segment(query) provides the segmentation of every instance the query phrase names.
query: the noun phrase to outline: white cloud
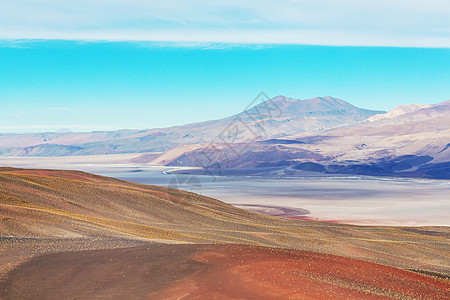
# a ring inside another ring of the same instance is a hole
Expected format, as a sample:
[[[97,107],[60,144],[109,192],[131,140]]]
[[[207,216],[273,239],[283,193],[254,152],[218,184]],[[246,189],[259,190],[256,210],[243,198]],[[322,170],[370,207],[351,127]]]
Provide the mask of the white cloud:
[[[403,1],[381,0],[377,1],[367,0],[317,0],[313,1],[297,0],[224,1],[192,0],[188,1],[178,0],[153,1],[135,0],[89,0],[70,1],[44,0],[17,0],[0,2],[0,39],[59,39],[160,41],[189,42],[260,43],[343,45],[415,46],[430,47],[450,47],[450,7],[447,0],[417,0]]]

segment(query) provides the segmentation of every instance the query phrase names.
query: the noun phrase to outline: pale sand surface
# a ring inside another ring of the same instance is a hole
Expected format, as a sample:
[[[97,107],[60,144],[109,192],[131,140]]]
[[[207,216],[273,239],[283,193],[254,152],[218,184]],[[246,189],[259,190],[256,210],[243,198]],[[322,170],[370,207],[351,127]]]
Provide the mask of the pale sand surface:
[[[181,176],[174,185],[174,175],[165,175],[161,172],[175,169],[128,162],[141,154],[118,154],[120,155],[43,158],[18,158],[0,157],[0,166],[39,168],[74,169],[141,183],[173,187],[198,193],[215,198],[234,205],[264,213],[290,217],[354,224],[416,226],[450,226],[450,181],[438,180],[391,178],[380,178],[361,176],[282,178],[272,178],[242,177]],[[286,214],[280,213],[280,209],[290,211]],[[299,211],[296,216],[295,210]]]

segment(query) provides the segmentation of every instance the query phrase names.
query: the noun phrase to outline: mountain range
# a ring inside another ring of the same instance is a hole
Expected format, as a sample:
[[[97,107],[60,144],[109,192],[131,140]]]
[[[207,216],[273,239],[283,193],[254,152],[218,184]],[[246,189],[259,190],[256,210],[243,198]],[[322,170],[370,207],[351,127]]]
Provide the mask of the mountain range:
[[[52,156],[95,155],[125,153],[140,153],[165,151],[177,146],[200,143],[223,142],[247,142],[251,140],[262,140],[270,138],[277,138],[305,132],[317,132],[345,124],[352,124],[366,119],[381,112],[358,108],[344,101],[334,98],[328,97],[299,100],[279,96],[260,103],[240,113],[227,118],[166,128],[142,130],[130,130],[108,131],[73,133],[66,130],[54,133],[4,134],[0,135],[0,155],[17,156]],[[229,131],[238,128],[239,132],[230,137]]]
[[[0,134],[0,156],[37,156],[41,157],[133,153],[139,154],[129,162],[133,163],[172,166],[201,167],[205,170],[222,174],[246,174],[280,176],[296,176],[330,174],[352,174],[386,176],[407,176],[449,179],[450,172],[450,101],[432,105],[411,104],[399,106],[388,112],[362,109],[334,97],[320,97],[302,100],[279,96],[261,102],[235,115],[226,118],[166,128],[155,129],[73,133],[66,130],[54,133]]]
[[[210,172],[220,172],[226,174],[238,174],[303,176],[308,174],[355,174],[364,175],[420,177],[442,179],[450,179],[450,100],[439,104],[428,106],[417,105],[397,108],[390,112],[373,116],[364,121],[331,129],[320,133],[314,132],[302,133],[283,138],[260,141],[245,146],[245,151],[236,156],[230,148],[235,147],[244,147],[240,144],[217,144],[216,148],[223,152],[222,157],[227,157],[219,164],[206,166]],[[190,145],[191,149],[184,151],[181,155],[177,148],[168,151],[153,162],[167,165],[198,166],[208,146]]]

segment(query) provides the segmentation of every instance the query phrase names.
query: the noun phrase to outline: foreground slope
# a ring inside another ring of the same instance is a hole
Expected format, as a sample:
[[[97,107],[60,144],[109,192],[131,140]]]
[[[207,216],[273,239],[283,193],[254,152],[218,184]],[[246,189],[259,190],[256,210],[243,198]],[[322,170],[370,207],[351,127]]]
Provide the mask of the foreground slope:
[[[196,243],[232,243],[268,246],[315,251],[364,259],[388,265],[409,269],[420,269],[450,274],[449,261],[449,230],[445,227],[390,227],[356,226],[296,220],[266,216],[237,208],[214,199],[191,193],[168,188],[138,184],[76,171],[33,170],[2,168],[0,172],[0,225],[1,249],[11,260],[15,259],[14,250],[17,245],[38,243],[45,239],[49,245],[65,238],[64,244],[80,240],[113,239],[175,243],[183,242]],[[53,252],[43,249],[40,253]],[[11,263],[6,258],[3,263]]]
[[[155,245],[121,249],[86,251],[62,253],[41,256],[27,262],[8,274],[8,278],[0,286],[0,298],[5,299],[181,299],[448,299],[450,295],[450,285],[449,281],[361,260],[314,252],[243,245],[200,245]]]

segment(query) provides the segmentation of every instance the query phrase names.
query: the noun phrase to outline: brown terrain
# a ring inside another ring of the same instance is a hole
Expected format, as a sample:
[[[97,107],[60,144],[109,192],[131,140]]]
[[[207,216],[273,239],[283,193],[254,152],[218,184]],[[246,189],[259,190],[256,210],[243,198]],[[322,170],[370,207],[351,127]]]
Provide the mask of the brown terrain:
[[[3,299],[112,299],[303,299],[327,298],[332,299],[449,299],[450,293],[448,281],[423,275],[387,266],[350,258],[313,252],[245,245],[196,245],[161,245],[145,246],[121,249],[81,251],[46,255],[31,260],[11,272],[1,288]]]
[[[449,231],[448,227],[409,227],[359,226],[299,220],[268,216],[240,209],[208,197],[168,188],[138,184],[76,171],[34,170],[0,168],[0,299],[69,299],[104,298],[108,299],[141,298],[157,299],[206,298],[228,299],[235,298],[271,299],[344,298],[444,299],[450,298]]]

